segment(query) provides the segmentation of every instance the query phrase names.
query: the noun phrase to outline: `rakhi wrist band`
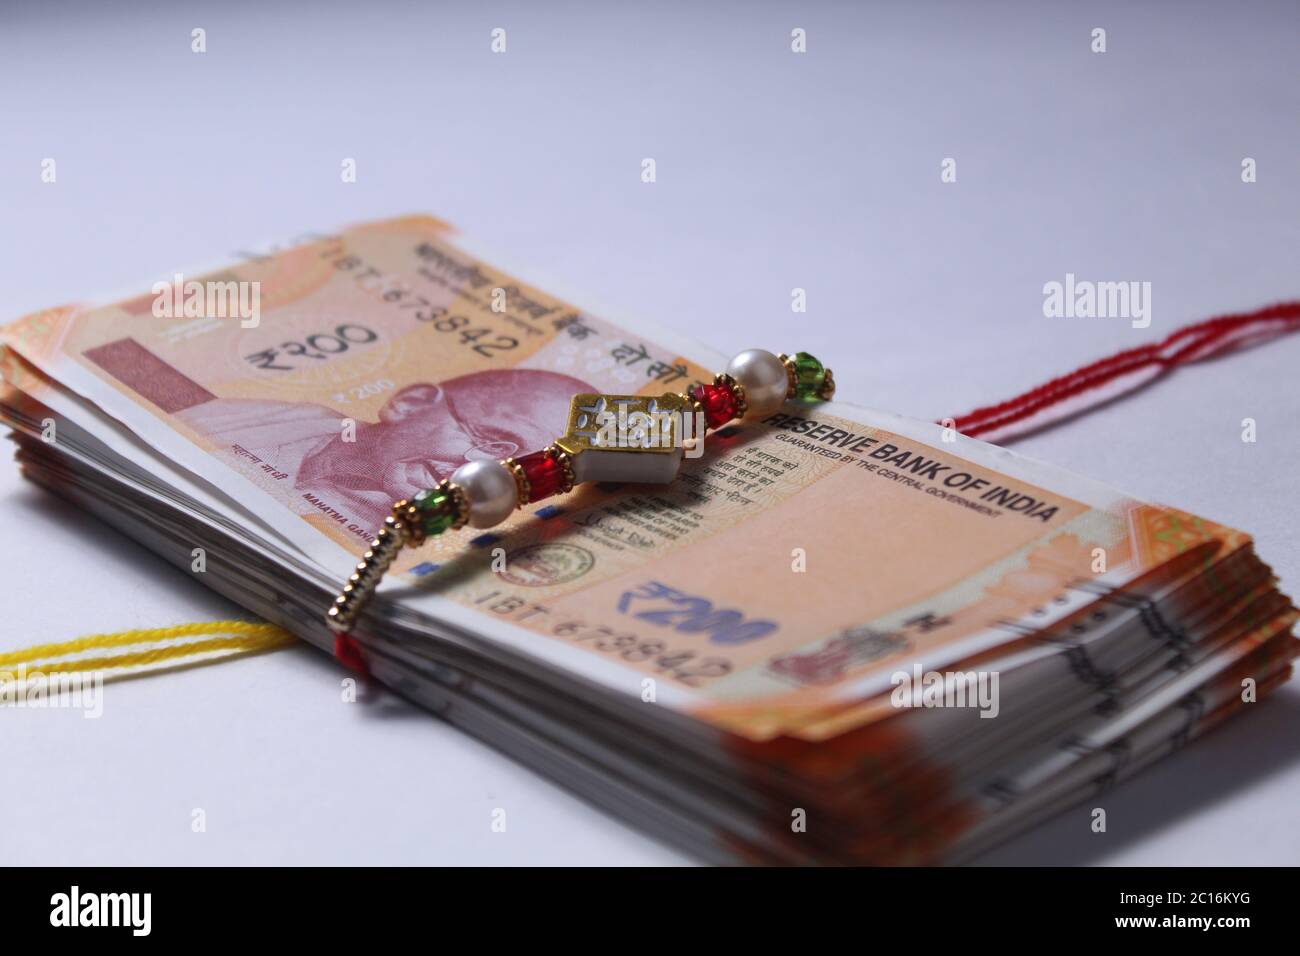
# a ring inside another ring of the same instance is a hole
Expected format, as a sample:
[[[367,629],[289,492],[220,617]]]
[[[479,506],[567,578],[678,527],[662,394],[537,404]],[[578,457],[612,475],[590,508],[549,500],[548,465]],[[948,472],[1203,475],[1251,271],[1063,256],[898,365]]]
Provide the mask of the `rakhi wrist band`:
[[[403,546],[421,546],[429,537],[467,526],[482,530],[501,523],[517,508],[572,489],[583,481],[669,484],[676,475],[682,459],[687,417],[695,418],[698,437],[743,418],[762,418],[779,410],[788,399],[829,400],[836,388],[831,371],[812,355],[802,352],[789,356],[752,348],[735,356],[711,384],[693,385],[684,393],[651,396],[578,394],[571,401],[567,433],[548,447],[519,458],[474,461],[463,465],[435,487],[398,501],[325,616],[329,627],[340,635],[348,632]]]

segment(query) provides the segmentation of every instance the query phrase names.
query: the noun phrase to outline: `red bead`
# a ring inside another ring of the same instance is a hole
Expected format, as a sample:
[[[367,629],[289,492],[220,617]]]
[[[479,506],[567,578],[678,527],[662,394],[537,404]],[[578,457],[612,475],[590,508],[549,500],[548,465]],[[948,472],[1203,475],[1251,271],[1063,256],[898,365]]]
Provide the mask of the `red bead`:
[[[730,388],[723,385],[711,384],[694,386],[690,391],[691,397],[700,402],[703,408],[707,428],[716,429],[737,417],[737,407],[735,397]]]
[[[516,459],[516,463],[522,468],[529,485],[529,501],[534,502],[551,496],[561,491],[565,483],[565,471],[558,460],[545,451],[541,451]]]

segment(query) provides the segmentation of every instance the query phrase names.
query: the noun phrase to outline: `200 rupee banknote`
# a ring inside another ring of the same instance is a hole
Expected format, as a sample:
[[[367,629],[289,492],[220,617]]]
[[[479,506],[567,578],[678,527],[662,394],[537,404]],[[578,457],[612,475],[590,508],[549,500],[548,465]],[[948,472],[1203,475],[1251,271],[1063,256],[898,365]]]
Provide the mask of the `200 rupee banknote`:
[[[657,700],[748,738],[763,739],[829,724],[839,730],[889,715],[878,703],[900,666],[944,669],[1076,616],[1104,590],[1129,589],[1175,559],[1209,563],[1250,545],[1246,535],[1187,514],[1133,500],[1102,485],[925,423],[838,403],[791,405],[763,421],[717,433],[671,486],[584,489],[547,505],[523,510],[489,534],[445,534],[403,559],[370,621],[381,619],[384,604],[452,623],[520,654],[636,697],[654,680]],[[116,420],[157,457],[232,499],[327,575],[343,578],[394,500],[431,486],[466,461],[523,454],[543,447],[564,430],[570,396],[581,392],[678,393],[722,365],[708,350],[646,325],[597,315],[489,263],[438,219],[412,217],[361,226],[201,275],[171,277],[146,294],[102,307],[47,309],[2,330],[18,362]]]

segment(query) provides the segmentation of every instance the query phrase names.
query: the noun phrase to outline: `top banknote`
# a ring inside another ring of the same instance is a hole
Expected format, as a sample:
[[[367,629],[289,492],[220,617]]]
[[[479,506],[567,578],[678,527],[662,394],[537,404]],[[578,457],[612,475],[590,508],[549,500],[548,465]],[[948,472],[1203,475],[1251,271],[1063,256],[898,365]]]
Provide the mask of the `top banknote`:
[[[657,700],[750,738],[835,732],[882,717],[876,702],[900,666],[938,668],[1008,649],[1025,637],[1078,619],[1102,594],[1130,588],[1174,561],[1208,559],[1247,546],[1246,536],[1184,513],[1135,501],[1111,489],[932,425],[839,403],[791,404],[766,419],[712,435],[671,486],[591,487],[521,511],[491,534],[449,533],[407,554],[380,602],[447,623],[605,686],[636,695],[648,677],[658,683]],[[656,396],[682,392],[722,367],[721,357],[661,330],[596,314],[488,263],[439,220],[411,217],[348,229],[201,274],[172,274],[136,298],[101,307],[54,309],[28,316],[4,330],[4,341],[37,372],[117,421],[157,454],[238,503],[326,576],[341,580],[396,500],[431,487],[468,460],[509,458],[542,449],[564,432],[571,397],[582,392]],[[754,346],[794,352],[801,343],[733,342],[731,352]]]

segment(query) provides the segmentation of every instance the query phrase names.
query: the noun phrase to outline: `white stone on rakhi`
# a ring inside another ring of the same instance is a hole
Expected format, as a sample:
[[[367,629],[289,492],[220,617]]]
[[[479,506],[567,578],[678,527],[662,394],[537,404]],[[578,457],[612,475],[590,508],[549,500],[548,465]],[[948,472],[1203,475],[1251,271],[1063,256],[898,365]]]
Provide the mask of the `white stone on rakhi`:
[[[497,525],[508,517],[518,505],[518,486],[514,475],[500,462],[493,460],[479,460],[462,465],[451,476],[451,482],[460,487],[469,503],[469,525],[475,528],[487,528]]]

